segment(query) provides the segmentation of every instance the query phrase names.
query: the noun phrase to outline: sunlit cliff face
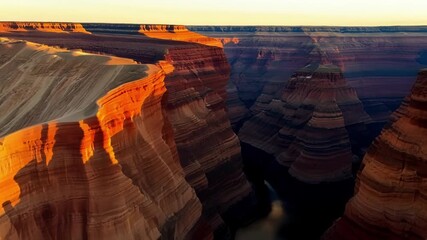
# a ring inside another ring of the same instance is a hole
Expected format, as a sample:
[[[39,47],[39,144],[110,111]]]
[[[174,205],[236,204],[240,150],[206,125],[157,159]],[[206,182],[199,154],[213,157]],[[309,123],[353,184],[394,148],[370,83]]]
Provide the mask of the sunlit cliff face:
[[[141,25],[140,28],[139,33],[153,38],[173,40],[179,41],[190,42],[198,43],[210,46],[218,47],[222,48],[223,47],[220,41],[215,40],[217,39],[207,37],[197,33],[188,30],[185,26],[163,25]]]
[[[224,45],[229,44],[238,44],[240,41],[240,39],[236,37],[224,37],[222,38],[215,38],[220,41],[222,41],[220,42]]]
[[[75,237],[104,238],[144,236],[149,239],[158,239],[163,225],[171,215],[176,214],[186,208],[186,212],[179,214],[182,220],[174,226],[177,235],[186,235],[201,215],[201,205],[193,190],[184,179],[184,174],[177,157],[176,147],[170,139],[171,125],[166,123],[161,106],[162,97],[166,90],[164,83],[165,76],[173,71],[173,66],[161,61],[158,65],[140,65],[130,60],[87,54],[79,54],[32,43],[8,41],[3,38],[0,51],[3,55],[12,54],[18,57],[3,64],[1,70],[8,71],[11,66],[21,70],[5,76],[21,82],[19,86],[2,86],[2,94],[20,90],[27,82],[31,87],[24,89],[29,97],[24,100],[33,108],[22,108],[21,102],[16,102],[14,107],[21,110],[21,114],[35,116],[31,119],[15,119],[15,124],[25,128],[9,134],[13,128],[5,129],[0,144],[0,182],[1,188],[0,231],[11,238],[27,238],[39,239],[56,237],[56,227],[62,225],[63,232],[72,232]],[[61,105],[68,106],[62,117],[51,120],[53,108],[61,113]],[[55,60],[43,65],[45,72],[40,71],[39,61],[44,60],[56,55]],[[81,96],[88,91],[76,91],[81,85],[91,89],[90,96]],[[74,77],[60,75],[61,68],[73,73]],[[86,78],[90,72],[94,73],[99,79]],[[96,100],[96,106],[81,98]],[[109,226],[96,224],[104,221],[110,222]],[[46,104],[45,100],[52,100],[52,105]],[[33,98],[39,94],[43,97]],[[154,168],[150,161],[156,163]],[[31,86],[34,81],[37,86]]]
[[[137,25],[103,24],[85,24],[92,34],[69,33],[65,34],[37,31],[14,31],[0,32],[1,36],[31,41],[60,47],[50,47],[23,41],[9,42],[5,39],[3,57],[12,61],[1,62],[5,80],[0,88],[0,98],[12,94],[17,97],[1,102],[0,133],[8,143],[0,161],[0,169],[6,169],[0,181],[0,187],[16,184],[9,189],[14,192],[1,199],[4,214],[0,216],[0,231],[12,239],[26,238],[39,239],[54,238],[67,232],[75,238],[110,239],[136,239],[181,238],[210,239],[215,230],[227,228],[222,215],[233,205],[250,194],[250,186],[242,171],[239,140],[231,129],[225,110],[225,89],[230,69],[219,41],[189,32],[186,28],[162,26],[147,26],[150,38],[137,33]],[[24,155],[16,159],[15,145]],[[18,163],[13,171],[6,168],[13,165],[11,158]],[[23,142],[23,137],[32,142],[29,149]],[[60,48],[81,49],[69,51]],[[108,55],[88,54],[94,52]]]
[[[22,126],[27,128],[3,137],[0,141],[1,174],[0,178],[9,182],[8,187],[0,194],[1,202],[11,201],[12,207],[19,203],[20,190],[18,184],[12,180],[19,170],[32,161],[40,164],[49,165],[55,153],[54,149],[57,143],[58,133],[58,128],[70,128],[70,135],[74,138],[73,132],[81,132],[79,140],[66,141],[70,148],[80,148],[81,157],[80,161],[84,164],[92,158],[96,149],[100,145],[97,141],[101,140],[101,146],[108,155],[112,164],[118,163],[114,153],[114,148],[111,144],[111,138],[122,131],[126,122],[132,122],[147,115],[147,113],[142,113],[143,104],[152,101],[159,103],[165,91],[163,82],[166,73],[173,71],[173,67],[162,62],[163,67],[149,66],[150,76],[145,77],[145,71],[134,70],[134,78],[143,77],[122,85],[108,92],[98,100],[96,109],[89,109],[93,107],[84,102],[71,112],[68,112],[67,117],[40,124],[48,119],[43,118],[49,114],[42,115],[32,121],[25,121]],[[25,74],[31,73],[33,69],[38,67],[37,61],[46,59],[46,55],[55,56],[68,63],[68,71],[79,70],[71,64],[79,55],[59,49],[52,49],[45,46],[29,43],[8,41],[4,39],[0,48],[1,52],[21,51],[22,55],[31,55],[34,57],[21,66],[27,66],[21,76],[24,82]],[[87,64],[91,71],[98,71],[90,67],[98,67],[100,71],[121,71],[126,65],[120,64],[134,64],[133,61],[116,58],[108,58],[100,56],[88,55]],[[55,86],[55,81],[49,81],[50,74],[38,78],[40,88],[45,84],[51,84],[51,88],[62,88],[77,86],[67,79],[55,79],[63,82]],[[23,100],[32,102],[33,109],[26,109],[31,114],[38,104],[44,104],[43,99],[28,98]],[[20,63],[12,61],[3,65],[3,69],[7,69],[11,65]],[[2,87],[3,92],[9,93],[18,91]],[[45,89],[35,89],[31,94],[36,95]],[[115,76],[110,76],[113,78],[100,80],[105,82],[116,80]],[[56,69],[55,63],[51,66],[46,67],[50,69]],[[98,132],[103,139],[95,139]],[[64,95],[67,96],[66,90],[62,90]],[[143,64],[140,69],[147,69]],[[3,130],[4,134],[11,131]],[[35,65],[29,65],[32,61]],[[28,83],[35,80],[30,79]],[[73,98],[67,101],[72,102]],[[145,128],[140,131],[147,131]],[[101,67],[96,66],[101,63]],[[14,103],[8,102],[9,105]],[[37,100],[41,102],[33,102]]]
[[[0,22],[0,32],[27,31],[53,32],[58,33],[76,32],[81,33],[90,33],[85,30],[82,24],[76,23],[52,23],[32,22]]]

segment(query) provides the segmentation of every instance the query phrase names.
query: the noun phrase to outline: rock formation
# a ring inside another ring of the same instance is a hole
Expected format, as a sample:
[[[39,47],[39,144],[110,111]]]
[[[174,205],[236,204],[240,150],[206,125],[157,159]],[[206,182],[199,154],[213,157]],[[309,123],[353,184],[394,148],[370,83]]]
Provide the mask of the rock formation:
[[[217,38],[217,40],[222,41],[220,42],[224,45],[229,44],[238,44],[240,42],[239,38],[235,37],[231,37],[229,38],[225,37],[223,38]]]
[[[349,85],[355,89],[367,112],[371,117],[372,121],[368,126],[373,134],[372,138],[378,134],[390,115],[399,105],[413,83],[418,70],[426,65],[427,34],[426,27],[419,26],[395,27],[291,27],[269,26],[192,26],[188,28],[211,37],[228,39],[239,38],[238,44],[226,44],[224,48],[232,69],[231,80],[236,87],[239,98],[245,102],[247,108],[256,113],[263,109],[271,100],[279,97],[290,76],[302,66],[312,63],[330,63],[340,67]],[[242,117],[231,113],[230,119],[234,121],[241,121]],[[234,100],[227,103],[230,108],[239,102]]]
[[[265,110],[246,121],[239,133],[240,140],[273,155],[280,164],[290,167],[289,171],[291,175],[304,182],[311,183],[338,181],[351,177],[352,155],[350,136],[347,127],[362,124],[369,120],[369,116],[365,113],[354,89],[349,86],[343,77],[339,68],[332,65],[310,65],[298,71],[288,82],[280,99],[273,99]]]
[[[427,68],[420,72],[408,98],[394,114],[391,122],[382,132],[369,149],[363,161],[362,166],[358,174],[354,197],[348,202],[344,216],[337,221],[326,233],[323,238],[330,239],[427,239],[427,234],[426,185],[427,142],[425,137],[427,133]]]
[[[168,90],[167,107],[167,113],[174,129],[175,138],[181,162],[189,182],[195,189],[205,208],[205,212],[211,220],[214,230],[221,225],[222,220],[218,213],[224,213],[230,206],[249,194],[250,187],[242,171],[242,166],[239,140],[232,130],[226,113],[224,100],[226,96],[225,88],[229,72],[229,68],[221,48],[194,48],[192,49],[170,49],[167,57],[168,61],[172,62],[175,68],[174,72],[168,75],[165,81]]]
[[[4,131],[6,140],[15,133],[17,141],[24,141],[19,129],[36,124],[42,124],[42,135],[50,133],[49,126],[58,129],[53,138],[62,146],[71,145],[62,156],[87,160],[73,179],[74,188],[81,186],[78,176],[83,172],[88,180],[97,180],[85,188],[84,192],[92,194],[88,199],[97,198],[88,204],[96,219],[76,220],[81,223],[72,230],[86,235],[88,228],[96,225],[100,233],[106,236],[128,238],[156,238],[160,235],[165,238],[186,238],[203,239],[212,237],[212,232],[216,234],[227,233],[223,216],[241,200],[249,196],[251,189],[242,171],[239,140],[231,129],[225,109],[226,85],[230,70],[222,49],[201,44],[172,40],[180,33],[156,33],[149,37],[139,34],[116,35],[129,31],[128,25],[101,25],[97,27],[89,24],[91,34],[62,34],[36,31],[28,32],[5,32],[0,35],[74,50],[65,56],[80,55],[69,60],[81,67],[86,64],[86,52],[94,52],[117,56],[113,62],[124,61],[118,69],[79,73],[68,69],[55,61],[56,57],[48,57],[48,64],[56,64],[48,76],[66,76],[64,80],[71,82],[70,93],[86,95],[68,100],[59,99],[67,87],[58,85],[58,91],[48,90],[55,96],[53,104],[42,91],[37,95],[31,96],[17,84],[15,91],[22,91],[21,95],[31,99],[41,99],[40,106],[28,107],[20,103],[4,106],[10,113],[1,120],[10,123]],[[116,191],[130,192],[131,185],[135,189],[130,198],[136,201],[122,206],[132,206],[132,211],[124,209],[108,210],[109,205],[95,202],[110,195],[121,197],[121,193]],[[123,219],[131,219],[120,233],[114,233],[115,225],[108,220],[115,217],[111,214],[118,214]],[[142,104],[140,111],[128,109],[126,103],[120,101],[121,96]],[[33,65],[31,55],[24,55],[17,60],[23,70]],[[15,167],[11,161],[4,161],[5,166],[14,166],[17,171],[6,176],[7,182],[13,182],[20,170],[20,165]],[[32,165],[24,171],[37,177],[47,172],[36,166]],[[125,83],[147,93],[145,97],[134,95],[124,87]],[[108,176],[116,176],[110,190],[97,190],[102,183],[109,182]],[[43,73],[47,66],[40,61],[41,68],[35,68],[22,78]],[[66,213],[83,210],[68,205],[59,199],[59,203]],[[96,96],[81,87],[89,85],[106,92]],[[141,69],[145,69],[144,78],[146,82],[132,81],[132,74],[142,74]],[[111,84],[101,85],[98,75],[112,78]],[[4,203],[5,208],[16,207],[19,203],[6,199]],[[5,223],[2,228],[11,229],[6,213],[1,217]],[[43,188],[28,187],[36,195],[43,194]],[[41,159],[50,152],[44,150],[40,153],[29,151]],[[138,62],[134,68],[121,58],[129,58]],[[14,212],[14,220],[23,218],[22,212]],[[112,169],[105,172],[100,171],[108,168],[98,162],[107,162]],[[116,188],[122,179],[130,186]],[[48,103],[59,110],[51,111],[43,105]],[[4,75],[16,80],[13,70]],[[63,230],[55,229],[49,236],[56,236]],[[55,196],[61,191],[56,187],[50,195]],[[33,140],[40,145],[52,145],[39,140]],[[68,131],[81,134],[76,137],[69,136]],[[42,203],[56,206],[48,198]],[[14,55],[5,48],[5,57]],[[138,219],[138,214],[143,215],[147,223]],[[64,223],[63,218],[48,224]],[[99,222],[109,222],[104,230]],[[88,106],[74,110],[69,106]],[[99,235],[87,235],[91,238],[104,238]],[[11,158],[9,149],[5,154],[5,158]],[[17,202],[20,198],[19,192],[14,195]],[[64,123],[64,133],[58,134]],[[34,227],[45,228],[37,222]],[[144,209],[134,208],[141,203]],[[129,231],[135,227],[139,229],[135,232]],[[29,63],[20,61],[28,58]],[[22,120],[23,115],[31,116]],[[175,193],[183,196],[173,197]],[[145,189],[152,185],[154,189]],[[213,41],[206,37],[206,42]],[[136,148],[143,148],[134,153]],[[19,153],[12,156],[19,158]],[[139,194],[142,198],[133,197]]]
[[[131,60],[66,51],[32,43],[6,41],[1,42],[0,53],[9,57],[1,65],[1,75],[6,77],[0,86],[3,100],[0,107],[6,114],[2,116],[2,132],[0,155],[1,172],[0,183],[3,190],[0,196],[2,204],[0,221],[1,237],[7,239],[57,239],[65,236],[76,239],[158,239],[161,235],[184,239],[201,216],[202,206],[193,189],[185,180],[185,175],[179,163],[171,126],[162,110],[161,101],[166,90],[164,85],[165,71],[172,71],[172,67],[162,69],[158,66],[137,64]]]
[[[167,25],[141,25],[140,28],[139,33],[143,34],[149,37],[160,39],[164,39],[180,41],[200,43],[205,45],[218,47],[222,47],[222,43],[215,39],[204,36],[195,32],[189,31],[185,26]]]
[[[32,22],[0,22],[0,32],[29,31],[53,32],[59,33],[60,32],[71,32],[88,33],[81,24],[77,23],[54,23]]]

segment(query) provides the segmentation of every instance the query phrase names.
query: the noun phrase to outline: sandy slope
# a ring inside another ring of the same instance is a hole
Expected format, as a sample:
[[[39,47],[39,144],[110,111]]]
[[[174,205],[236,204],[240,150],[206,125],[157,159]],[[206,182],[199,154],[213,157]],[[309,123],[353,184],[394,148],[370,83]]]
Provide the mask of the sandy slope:
[[[129,81],[140,79],[159,69],[154,65],[141,65],[130,59],[90,54],[79,51],[71,51],[29,42],[19,41],[2,38],[0,42],[0,76],[2,76],[2,83],[0,87],[0,109],[1,113],[0,118],[0,137],[22,128],[56,119],[60,121],[73,121],[95,115],[98,108],[95,101],[112,89]],[[92,79],[96,81],[83,81],[83,79]]]

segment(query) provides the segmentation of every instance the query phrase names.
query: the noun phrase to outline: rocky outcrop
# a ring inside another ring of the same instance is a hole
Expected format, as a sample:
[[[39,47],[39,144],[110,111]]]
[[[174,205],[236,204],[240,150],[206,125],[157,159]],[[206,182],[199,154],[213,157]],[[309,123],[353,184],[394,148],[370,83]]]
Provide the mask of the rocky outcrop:
[[[50,22],[52,23],[34,22],[0,22],[0,32],[23,31],[30,31],[53,32],[71,32],[88,33],[81,24],[77,23],[58,23]]]
[[[216,40],[217,39],[210,38],[192,31],[189,31],[185,26],[173,25],[141,25],[140,28],[139,33],[143,34],[149,37],[160,39],[164,39],[180,41],[199,43],[205,45],[218,47],[222,47],[221,42]]]
[[[6,239],[59,239],[66,235],[71,239],[156,239],[160,237],[183,239],[189,235],[202,213],[202,206],[194,191],[186,181],[184,172],[180,165],[173,137],[173,131],[162,107],[161,101],[166,90],[164,80],[167,73],[173,70],[172,66],[140,65],[131,60],[68,51],[30,43],[9,41],[5,40],[0,45],[1,56],[10,56],[1,65],[1,75],[6,77],[1,85],[2,111],[10,114],[1,117],[11,125],[2,123],[2,136],[0,143],[0,185],[3,190],[0,196],[3,207],[0,211],[0,236]]]
[[[238,44],[240,40],[238,40],[240,39],[236,37],[232,37],[228,38],[224,37],[225,38],[217,38],[217,40],[222,41],[220,42],[224,45],[229,44]]]
[[[280,164],[290,167],[289,173],[300,180],[309,183],[314,183],[338,181],[351,177],[352,151],[351,138],[348,127],[358,125],[362,125],[369,120],[369,116],[365,113],[354,89],[349,86],[343,77],[339,68],[331,65],[310,65],[298,71],[288,82],[280,99],[273,99],[266,109],[245,122],[239,133],[240,140],[272,155]]]
[[[427,225],[426,198],[425,194],[426,182],[427,143],[425,137],[427,133],[427,97],[427,70],[425,69],[420,72],[408,98],[394,114],[391,122],[382,132],[369,149],[363,161],[362,166],[358,174],[354,197],[348,202],[344,216],[335,223],[324,235],[323,239],[427,239]]]
[[[198,239],[210,238],[212,232],[219,232],[226,233],[227,226],[224,222],[224,215],[241,200],[250,195],[251,188],[242,171],[239,140],[231,129],[226,113],[224,100],[226,96],[225,88],[230,70],[222,49],[201,44],[168,39],[164,36],[160,39],[139,34],[114,34],[128,31],[127,25],[110,25],[100,24],[98,30],[102,28],[105,34],[100,34],[95,31],[96,27],[84,25],[93,34],[61,34],[37,32],[16,32],[0,33],[3,36],[17,38],[70,49],[82,49],[75,52],[95,52],[129,58],[143,64],[153,63],[165,69],[173,67],[173,70],[168,70],[163,81],[167,91],[161,99],[161,108],[169,122],[169,126],[165,123],[163,132],[170,128],[171,132],[163,133],[169,136],[167,141],[170,146],[176,146],[177,152],[177,160],[182,167],[186,181],[194,188],[198,198],[202,204],[202,218],[195,217],[198,221],[191,230],[191,223],[186,226],[187,236],[192,236]],[[166,231],[158,230],[163,234],[173,234],[174,221],[168,222]],[[158,114],[156,110],[150,110],[146,112],[149,116]],[[185,212],[196,217],[197,211],[189,211]],[[133,142],[132,137],[129,144],[139,144],[140,140]],[[116,121],[112,121],[110,125],[116,126]],[[148,126],[144,131],[151,132]],[[162,136],[158,133],[152,133],[156,136]],[[137,181],[137,175],[133,181]],[[114,108],[107,111],[114,111]]]

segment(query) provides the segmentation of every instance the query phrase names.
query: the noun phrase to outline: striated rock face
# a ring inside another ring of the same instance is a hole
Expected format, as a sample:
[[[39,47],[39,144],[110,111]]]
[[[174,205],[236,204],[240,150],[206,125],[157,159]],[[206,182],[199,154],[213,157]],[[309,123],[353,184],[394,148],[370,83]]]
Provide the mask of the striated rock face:
[[[371,117],[372,121],[369,125],[373,137],[377,136],[390,115],[399,105],[404,97],[409,91],[418,70],[427,66],[427,28],[422,26],[394,27],[290,27],[268,26],[192,26],[188,28],[211,37],[229,39],[238,38],[239,42],[235,44],[225,44],[224,48],[232,69],[231,80],[237,89],[239,98],[246,103],[246,107],[255,113],[263,110],[272,99],[278,98],[291,75],[300,68],[310,63],[334,64],[340,67],[349,85],[355,89],[367,112]],[[242,120],[239,114],[230,113],[230,119]],[[230,108],[234,107],[238,102],[234,100],[227,103]]]
[[[30,31],[53,32],[73,32],[88,33],[81,24],[77,23],[52,23],[32,22],[0,22],[0,32],[23,31]]]
[[[202,206],[194,191],[186,181],[184,172],[180,165],[171,126],[164,113],[161,101],[166,90],[164,82],[165,76],[174,67],[162,68],[158,66],[137,64],[131,60],[66,51],[36,44],[4,40],[0,46],[0,55],[11,57],[1,63],[0,74],[5,77],[1,85],[2,111],[10,114],[1,117],[12,122],[0,131],[4,137],[0,139],[0,184],[2,191],[0,198],[3,207],[0,211],[0,237],[7,239],[60,239],[67,235],[69,239],[156,239],[160,237],[184,239],[196,224],[202,212]]]
[[[222,48],[221,42],[215,39],[207,37],[203,35],[190,31],[184,26],[170,25],[141,25],[140,28],[139,33],[146,35],[146,36],[160,39],[164,39],[181,41],[198,43],[210,46],[220,47]]]
[[[237,133],[239,130],[244,121],[245,120],[251,116],[251,113],[244,103],[239,97],[239,92],[234,84],[230,81],[229,81],[226,88],[227,94],[227,99],[226,101],[228,118],[229,118],[234,131]]]
[[[408,98],[395,113],[390,124],[382,132],[380,136],[376,139],[363,160],[362,167],[358,174],[354,197],[348,202],[344,216],[335,223],[324,235],[324,239],[427,239],[426,182],[427,142],[425,137],[427,133],[427,94],[427,68],[420,72]]]
[[[217,229],[223,224],[223,220],[218,213],[224,213],[229,207],[249,194],[251,189],[243,173],[241,160],[239,140],[232,130],[225,109],[224,100],[226,96],[225,88],[229,72],[229,68],[221,48],[194,48],[189,51],[188,49],[170,49],[166,59],[174,64],[175,71],[166,77],[166,86],[168,90],[168,104],[167,113],[173,126],[180,159],[189,183],[194,187],[205,208],[205,213],[210,222],[213,229]]]
[[[365,113],[354,89],[349,86],[343,77],[339,68],[332,65],[309,65],[298,71],[288,82],[280,99],[273,99],[264,110],[248,120],[240,130],[239,136],[242,141],[264,151],[269,154],[273,155],[280,164],[290,167],[289,173],[303,182],[312,183],[339,181],[351,177],[352,154],[352,147],[349,126],[362,125],[369,120],[369,116]]]
[[[156,93],[160,100],[160,109],[141,110],[148,116],[142,121],[158,126],[161,132],[154,132],[158,128],[146,126],[142,130],[142,123],[135,127],[130,123],[131,130],[136,128],[154,138],[159,136],[172,149],[176,146],[176,152],[170,151],[173,158],[179,163],[186,181],[196,192],[198,201],[202,204],[201,218],[197,201],[193,202],[192,197],[188,197],[183,206],[179,205],[166,213],[165,221],[156,221],[156,227],[163,238],[185,238],[203,239],[212,237],[212,231],[216,234],[227,233],[227,227],[223,218],[238,202],[251,194],[251,188],[242,171],[239,140],[231,128],[225,109],[226,86],[230,69],[222,49],[195,43],[171,40],[166,35],[156,38],[156,34],[150,37],[140,34],[130,34],[129,31],[134,29],[135,25],[98,24],[82,24],[91,34],[64,34],[37,32],[16,32],[0,33],[1,36],[26,40],[71,49],[82,49],[74,52],[98,52],[132,59],[142,64],[153,63],[160,67],[164,73],[164,80],[160,81],[166,86],[166,94]],[[95,99],[90,90],[84,93],[90,95],[66,101],[63,107],[51,102],[59,112],[45,110],[41,115],[50,120],[58,118],[67,121],[81,121],[69,116],[68,105],[78,105],[90,98]],[[108,120],[107,126],[118,131],[111,139],[128,131],[135,132],[122,126],[121,121],[128,123],[126,116],[133,116],[131,112],[125,111],[119,120]],[[3,120],[5,124],[13,119],[9,132],[29,124],[41,123],[30,118],[23,120],[15,119],[5,116]],[[153,159],[165,151],[157,148],[157,143],[153,143],[146,139],[141,140],[137,137],[132,137],[124,142],[132,146],[148,143],[151,147],[156,149]],[[126,174],[131,176],[133,182],[146,181],[132,169],[138,168],[141,163],[129,163]],[[110,132],[104,129],[102,120],[98,118],[99,123],[92,121],[80,127],[86,129],[101,128],[103,136],[112,136]],[[166,184],[159,179],[169,172],[162,168],[165,173],[153,172],[147,183],[152,184]],[[67,74],[71,80],[75,74],[71,71],[58,67],[58,73],[53,72],[54,76]],[[172,200],[156,189],[157,198],[165,197],[169,200],[161,200],[161,204],[167,204]],[[130,81],[128,74],[134,73],[134,70],[127,70],[119,73],[126,81]],[[174,185],[184,196],[190,196],[183,186]],[[108,74],[116,76],[117,72],[96,71],[94,74]],[[132,162],[135,157],[126,157],[128,150],[119,152]],[[114,110],[120,105],[110,108],[106,108],[105,115]],[[147,169],[155,167],[155,162],[147,162]],[[107,152],[109,158],[117,158],[118,153],[111,154]],[[108,139],[101,146],[109,150]],[[89,72],[80,75],[90,78],[94,76]],[[111,90],[110,84],[101,88]],[[86,156],[91,154],[89,148],[85,152]],[[139,152],[145,159],[145,150]],[[86,116],[86,109],[79,114]],[[154,26],[145,29],[159,29]],[[159,111],[163,119],[158,119]],[[152,103],[147,100],[143,105]],[[182,29],[176,32],[187,32]],[[85,66],[82,61],[79,66]],[[118,142],[124,141],[119,137]],[[161,27],[162,31],[168,27]],[[73,91],[79,91],[73,87]]]

